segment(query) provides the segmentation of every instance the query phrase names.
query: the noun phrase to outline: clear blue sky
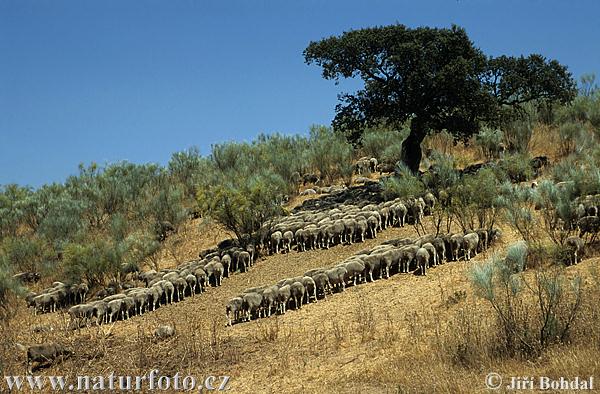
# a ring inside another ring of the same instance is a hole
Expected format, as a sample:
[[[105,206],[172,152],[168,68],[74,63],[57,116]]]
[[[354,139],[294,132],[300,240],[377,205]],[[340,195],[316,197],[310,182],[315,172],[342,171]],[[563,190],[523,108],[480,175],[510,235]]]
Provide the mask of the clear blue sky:
[[[589,72],[600,76],[600,0],[527,0],[351,1],[347,0],[241,1],[166,0],[160,1],[0,0],[0,184],[15,183],[35,186],[64,179],[77,171],[78,163],[126,161],[167,163],[172,153],[196,145],[206,155],[212,143],[230,140],[250,140],[261,132],[305,133],[311,124],[330,124],[339,91],[343,88],[321,78],[319,67],[304,65],[302,51],[310,41],[362,27],[400,23],[413,27],[425,25],[447,27],[454,23],[464,27],[476,45],[489,55],[540,53],[567,65],[576,77]]]

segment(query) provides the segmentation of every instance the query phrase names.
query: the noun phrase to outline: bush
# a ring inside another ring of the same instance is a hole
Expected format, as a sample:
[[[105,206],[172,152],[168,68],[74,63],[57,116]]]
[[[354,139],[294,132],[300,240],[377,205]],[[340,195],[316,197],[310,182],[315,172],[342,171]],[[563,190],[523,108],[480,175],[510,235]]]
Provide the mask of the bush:
[[[383,197],[387,200],[391,200],[396,198],[400,198],[404,199],[409,198],[414,198],[424,193],[425,188],[420,179],[414,175],[412,173],[403,163],[398,163],[395,176],[389,177],[382,180]]]
[[[502,151],[504,136],[501,130],[488,128],[486,127],[481,130],[475,138],[476,144],[479,148],[484,158],[488,160],[491,160],[499,158]]]
[[[568,122],[559,126],[558,132],[560,138],[559,147],[559,151],[561,155],[566,156],[576,151],[577,146],[577,142],[580,142],[582,136],[585,131],[583,128],[581,123]]]
[[[567,279],[561,267],[537,268],[529,276],[519,271],[525,255],[523,246],[515,246],[510,252],[510,258],[502,259],[496,256],[489,261],[472,267],[469,276],[477,295],[489,303],[497,318],[497,335],[500,352],[511,356],[520,355],[528,358],[536,357],[551,344],[564,341],[568,336],[573,323],[578,315],[582,300],[581,278]]]
[[[394,163],[400,159],[399,151],[402,143],[409,133],[409,128],[403,128],[400,130],[395,130],[384,128],[374,128],[365,130],[361,142],[361,148],[360,150],[363,156],[377,158],[379,162]]]
[[[513,119],[507,122],[503,128],[504,142],[509,152],[514,152],[524,154],[529,151],[529,146],[533,133],[534,120],[533,119],[534,115],[527,114],[523,114],[521,118]]]
[[[322,179],[326,179],[329,184],[333,183],[335,179],[343,177],[347,184],[353,172],[352,161],[353,152],[352,146],[348,143],[343,135],[335,132],[330,128],[322,126],[312,126],[310,132],[308,158],[312,168],[316,169],[319,173]]]
[[[500,178],[504,176],[511,180],[513,182],[523,182],[532,178],[534,174],[530,159],[527,153],[507,155],[499,162],[498,169],[501,171],[497,174]]]

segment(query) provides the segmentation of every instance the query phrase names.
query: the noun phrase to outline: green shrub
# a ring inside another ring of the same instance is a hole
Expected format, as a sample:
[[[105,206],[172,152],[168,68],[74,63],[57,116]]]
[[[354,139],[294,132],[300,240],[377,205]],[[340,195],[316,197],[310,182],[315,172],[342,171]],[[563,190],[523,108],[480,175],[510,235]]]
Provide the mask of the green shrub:
[[[503,144],[504,136],[501,130],[488,128],[486,127],[481,130],[477,135],[475,139],[476,143],[485,159],[490,160],[494,159],[499,158],[501,153]]]
[[[423,194],[425,189],[424,185],[419,178],[412,174],[412,172],[400,162],[397,167],[395,175],[388,178],[384,178],[382,181],[383,197],[387,200],[391,200],[397,198],[413,198]]]

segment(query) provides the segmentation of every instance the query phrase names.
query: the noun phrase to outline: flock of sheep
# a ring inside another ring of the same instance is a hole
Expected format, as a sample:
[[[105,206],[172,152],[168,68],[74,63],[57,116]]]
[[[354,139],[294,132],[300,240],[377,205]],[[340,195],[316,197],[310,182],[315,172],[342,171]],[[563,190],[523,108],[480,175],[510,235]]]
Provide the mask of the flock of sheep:
[[[68,311],[72,327],[80,327],[89,323],[102,324],[109,324],[121,319],[123,320],[155,310],[162,305],[171,304],[182,300],[186,297],[202,293],[208,285],[221,286],[223,277],[239,267],[246,270],[253,264],[254,256],[248,251],[233,246],[221,252],[213,252],[200,259],[184,263],[173,269],[166,269],[159,271],[152,270],[141,273],[137,278],[145,283],[145,287],[133,287],[126,289],[122,292],[93,301],[72,306]]]
[[[283,314],[291,306],[298,310],[304,305],[321,297],[326,298],[328,293],[344,291],[346,287],[374,281],[376,279],[389,278],[391,274],[414,272],[425,276],[428,267],[440,265],[447,261],[457,261],[462,258],[467,261],[490,246],[501,235],[498,229],[480,229],[464,234],[450,234],[439,236],[428,234],[415,239],[407,238],[387,241],[371,249],[363,250],[332,267],[313,269],[298,277],[284,279],[270,286],[254,287],[231,299],[226,306],[227,325],[262,317],[268,317],[275,313]],[[388,226],[393,218],[388,216]]]
[[[344,243],[364,242],[365,238],[376,238],[378,232],[390,226],[403,226],[407,223],[417,224],[434,209],[437,199],[429,192],[415,199],[383,201],[378,203],[362,199],[332,204],[314,205],[307,209],[300,209],[265,225],[262,238],[255,247],[241,248],[232,242],[201,252],[200,259],[184,263],[174,269],[152,270],[136,275],[136,279],[144,282],[145,287],[130,287],[119,293],[85,302],[88,286],[84,283],[68,286],[58,281],[38,294],[30,292],[25,300],[36,312],[55,312],[57,308],[71,306],[68,311],[73,327],[80,327],[89,323],[104,324],[152,311],[164,304],[169,304],[203,292],[209,284],[220,286],[223,278],[236,271],[246,272],[253,264],[258,248],[271,253],[289,253],[294,249],[299,252],[319,248],[325,248]],[[259,315],[269,316],[274,312],[284,313],[290,302],[297,308],[333,290],[343,290],[346,285],[386,277],[395,272],[408,272],[415,269],[421,274],[426,274],[426,269],[448,260],[455,261],[462,257],[468,260],[479,251],[485,249],[497,233],[480,229],[467,234],[457,234],[435,237],[428,235],[415,240],[406,239],[387,242],[371,250],[364,251],[333,268],[311,271],[302,277],[284,280],[272,286],[252,289],[233,299],[227,307],[229,323]],[[576,264],[583,254],[584,243],[581,238],[587,233],[596,234],[600,229],[599,204],[600,196],[584,196],[574,202],[580,236],[567,238],[565,245],[569,248],[571,261]],[[369,169],[374,163],[365,160],[364,166]],[[350,193],[349,189],[336,192]]]
[[[203,292],[209,284],[220,286],[223,278],[236,271],[245,272],[253,265],[256,253],[255,247],[251,245],[243,249],[231,243],[217,248],[201,252],[200,259],[184,263],[174,269],[165,269],[158,272],[152,270],[141,273],[136,277],[145,283],[145,287],[131,287],[122,292],[104,297],[100,299],[72,306],[68,311],[72,327],[80,327],[89,323],[106,324],[155,310],[162,305],[180,301],[187,297]],[[352,243],[364,241],[365,237],[376,237],[377,233],[388,226],[395,225],[403,226],[409,219],[418,224],[425,212],[429,212],[435,204],[435,198],[429,193],[420,198],[407,201],[395,200],[377,204],[367,204],[362,206],[343,204],[337,208],[313,212],[305,211],[282,218],[276,223],[270,223],[271,230],[263,243],[257,246],[268,249],[271,253],[290,252],[293,246],[299,251],[320,247],[327,248],[342,242]],[[291,286],[294,291],[299,289],[295,286]]]
[[[320,248],[328,248],[334,245],[343,243],[364,242],[366,237],[376,238],[378,232],[390,226],[403,226],[407,223],[420,223],[423,216],[429,214],[435,206],[436,200],[432,193],[427,193],[422,197],[404,200],[398,199],[382,202],[378,204],[363,201],[357,205],[344,203],[338,205],[334,208],[328,208],[300,211],[284,217],[275,222],[267,223],[264,237],[261,243],[262,247],[267,247],[269,253],[289,253],[293,247],[298,251]]]
[[[61,282],[54,282],[51,287],[44,289],[40,293],[30,292],[26,295],[25,300],[28,306],[34,309],[34,314],[41,313],[55,312],[57,309],[84,302],[84,301],[89,290],[87,283],[82,283],[70,285],[66,285]]]

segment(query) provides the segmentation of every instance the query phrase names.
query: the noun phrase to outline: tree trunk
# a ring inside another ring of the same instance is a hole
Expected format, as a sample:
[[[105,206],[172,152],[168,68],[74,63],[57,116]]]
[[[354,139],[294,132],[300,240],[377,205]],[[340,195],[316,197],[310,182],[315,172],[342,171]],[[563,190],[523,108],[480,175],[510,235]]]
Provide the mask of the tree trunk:
[[[416,117],[411,122],[411,131],[407,138],[402,142],[401,160],[410,170],[414,174],[418,174],[422,153],[421,144],[426,135],[426,125]]]

